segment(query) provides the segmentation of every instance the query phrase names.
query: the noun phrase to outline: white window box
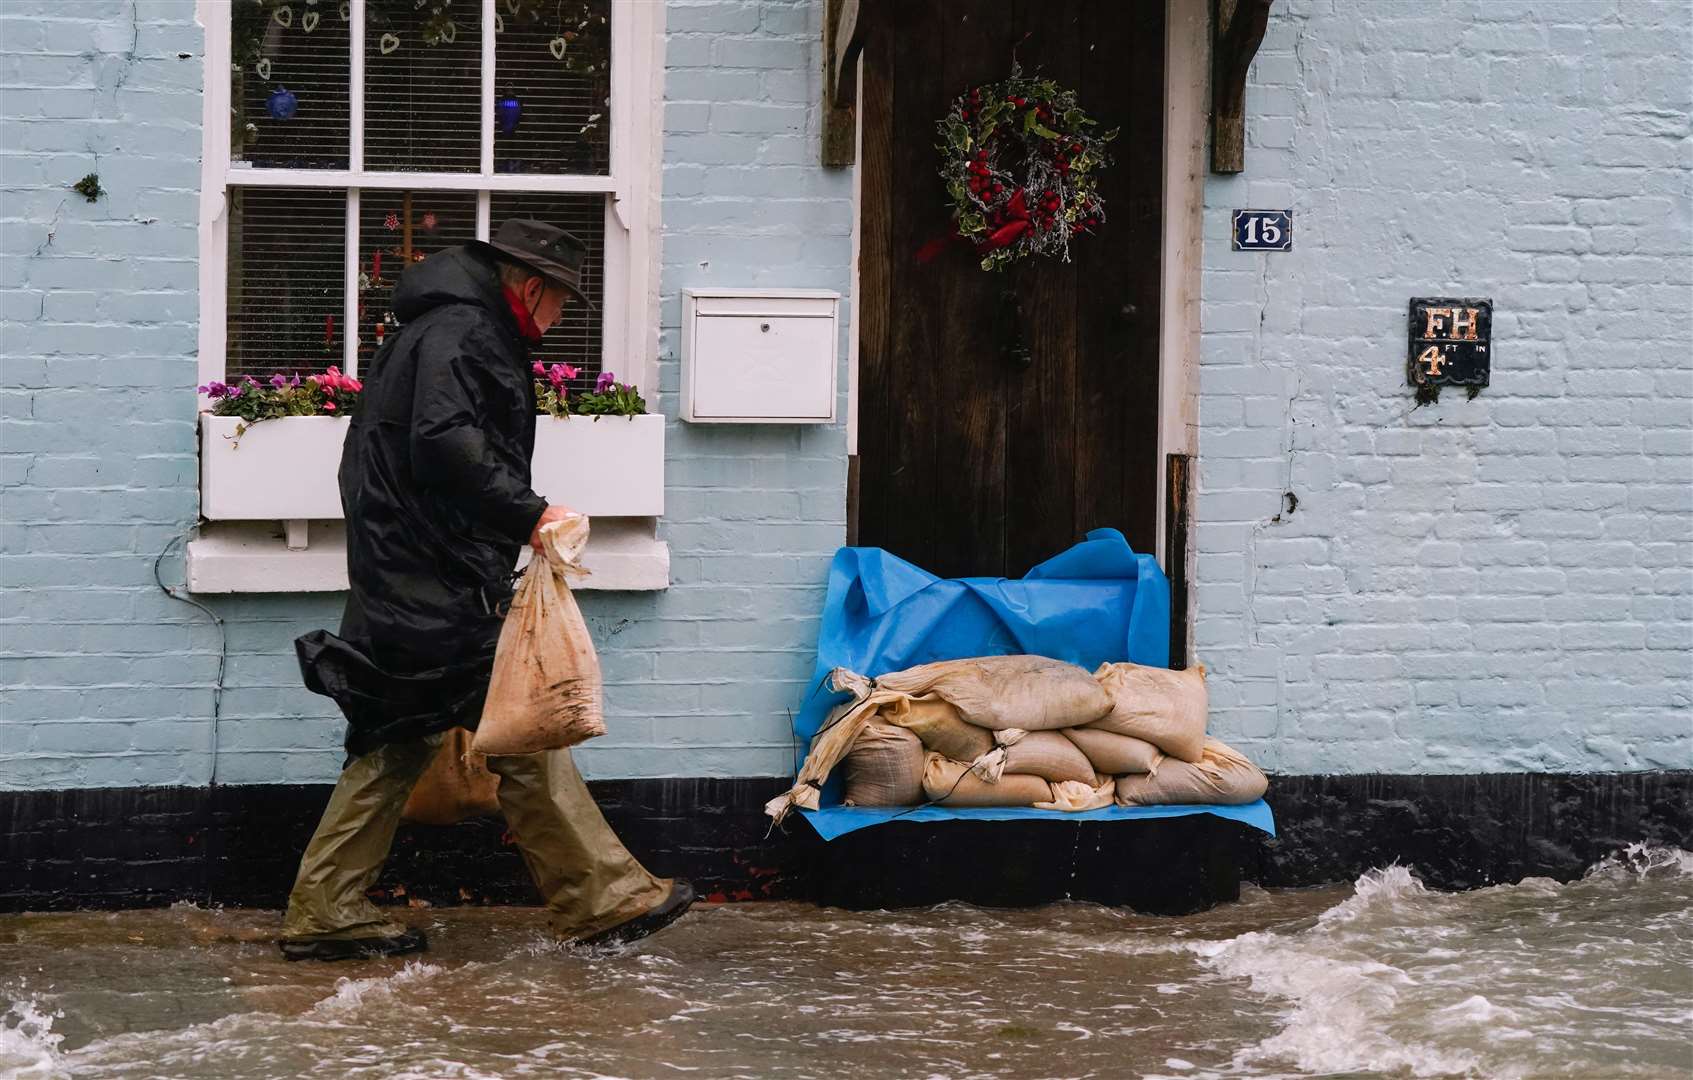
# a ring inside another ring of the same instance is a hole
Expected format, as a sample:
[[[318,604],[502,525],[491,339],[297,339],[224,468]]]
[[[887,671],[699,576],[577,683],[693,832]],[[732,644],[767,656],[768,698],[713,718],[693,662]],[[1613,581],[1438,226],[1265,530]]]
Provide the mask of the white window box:
[[[311,519],[326,520],[342,518],[337,476],[348,420],[329,417],[286,417],[253,424],[236,440],[237,417],[201,416],[201,516],[214,521]],[[663,514],[664,417],[652,414],[633,417],[538,417],[535,452],[532,461],[534,487],[543,497],[595,517],[657,517]]]
[[[237,418],[201,415],[201,513],[210,523],[188,547],[189,589],[196,592],[265,592],[340,591],[347,587],[338,469],[348,420],[329,417],[287,417],[253,424],[236,440]],[[532,468],[534,489],[551,502],[572,507],[595,519],[584,562],[593,573],[578,587],[594,589],[648,590],[668,587],[668,547],[656,538],[656,518],[663,514],[665,420],[660,414],[631,417],[539,417]]]

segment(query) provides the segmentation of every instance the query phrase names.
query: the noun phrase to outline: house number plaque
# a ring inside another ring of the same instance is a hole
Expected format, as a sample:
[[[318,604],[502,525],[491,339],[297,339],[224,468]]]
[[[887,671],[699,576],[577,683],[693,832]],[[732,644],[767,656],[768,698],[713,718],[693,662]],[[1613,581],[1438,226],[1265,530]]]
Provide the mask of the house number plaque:
[[[1488,385],[1490,380],[1492,303],[1490,299],[1470,298],[1412,298],[1409,309],[1409,339],[1408,382],[1418,389],[1418,397],[1432,400],[1441,385],[1464,386],[1477,390]]]
[[[1279,210],[1235,209],[1232,216],[1232,249],[1239,251],[1290,251],[1292,246],[1291,209]]]

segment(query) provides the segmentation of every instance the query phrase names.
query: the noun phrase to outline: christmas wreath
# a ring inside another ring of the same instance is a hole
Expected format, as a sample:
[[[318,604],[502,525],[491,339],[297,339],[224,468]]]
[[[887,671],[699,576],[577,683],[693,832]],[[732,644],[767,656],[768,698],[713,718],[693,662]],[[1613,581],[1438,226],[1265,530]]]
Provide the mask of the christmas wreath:
[[[996,270],[1033,255],[1055,256],[1068,262],[1071,237],[1095,230],[1106,218],[1097,187],[1097,172],[1112,162],[1105,145],[1117,136],[1118,130],[1098,131],[1098,123],[1078,106],[1075,92],[1050,79],[1025,77],[1015,62],[1007,80],[976,87],[958,97],[938,126],[943,163],[941,174],[947,185],[956,235],[974,244],[984,270]]]

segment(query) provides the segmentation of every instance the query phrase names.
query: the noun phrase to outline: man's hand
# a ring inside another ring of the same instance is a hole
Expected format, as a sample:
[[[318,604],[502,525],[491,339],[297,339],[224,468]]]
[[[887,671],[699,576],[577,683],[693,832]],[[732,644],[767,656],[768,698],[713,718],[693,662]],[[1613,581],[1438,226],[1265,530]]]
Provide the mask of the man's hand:
[[[576,512],[567,507],[555,505],[549,505],[543,512],[537,521],[531,534],[530,544],[537,554],[543,554],[541,535],[541,529],[551,523],[561,521]]]

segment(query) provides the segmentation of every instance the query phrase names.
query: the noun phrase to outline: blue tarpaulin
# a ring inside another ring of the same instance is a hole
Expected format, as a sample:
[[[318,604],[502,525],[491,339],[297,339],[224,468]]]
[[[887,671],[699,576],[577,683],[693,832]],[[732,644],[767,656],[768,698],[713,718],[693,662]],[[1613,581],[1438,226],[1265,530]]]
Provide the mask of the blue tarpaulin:
[[[797,772],[809,743],[833,708],[851,696],[827,690],[826,676],[838,666],[872,678],[929,662],[989,655],[1034,654],[1071,662],[1093,671],[1100,663],[1127,661],[1160,667],[1169,665],[1169,586],[1153,556],[1135,553],[1117,529],[1090,531],[1086,540],[1036,567],[1021,579],[977,578],[941,579],[878,548],[842,548],[833,559],[811,692],[794,721]],[[1262,800],[1243,806],[1199,805],[1109,808],[1079,813],[1018,808],[862,808],[841,806],[841,779],[833,775],[821,792],[821,810],[803,812],[824,839],[892,820],[1009,819],[1116,820],[1212,813],[1275,833],[1270,810]]]

